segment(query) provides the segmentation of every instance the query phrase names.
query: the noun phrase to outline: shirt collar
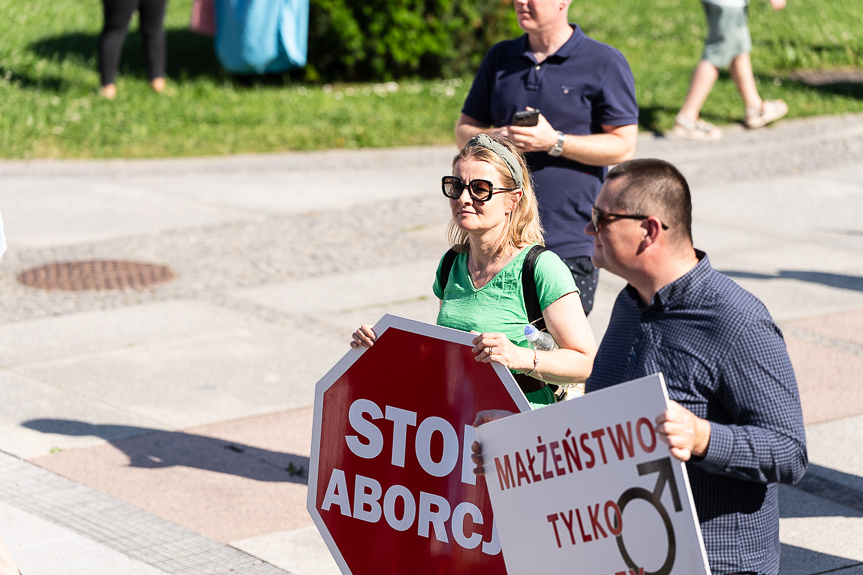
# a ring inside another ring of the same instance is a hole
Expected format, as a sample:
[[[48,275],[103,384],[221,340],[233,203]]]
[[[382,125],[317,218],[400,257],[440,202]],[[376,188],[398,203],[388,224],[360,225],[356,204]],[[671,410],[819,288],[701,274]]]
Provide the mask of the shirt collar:
[[[576,24],[569,24],[573,30],[573,33],[564,45],[559,48],[555,53],[548,56],[548,59],[554,58],[565,59],[571,56],[586,37],[580,27]],[[535,62],[535,58],[532,51],[530,50],[528,34],[522,35],[522,48],[524,56]]]
[[[713,270],[706,253],[696,249],[696,256],[699,260],[695,267],[679,278],[663,287],[654,294],[649,305],[645,304],[636,289],[628,283],[625,289],[630,298],[635,302],[640,311],[644,312],[653,311],[659,312],[684,306],[690,298],[697,297],[696,293],[698,286]]]

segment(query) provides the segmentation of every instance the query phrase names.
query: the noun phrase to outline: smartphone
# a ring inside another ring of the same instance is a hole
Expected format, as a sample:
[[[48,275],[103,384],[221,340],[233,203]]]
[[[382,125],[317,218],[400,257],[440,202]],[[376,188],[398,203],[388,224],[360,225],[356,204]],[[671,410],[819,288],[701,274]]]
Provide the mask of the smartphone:
[[[540,112],[538,109],[533,110],[524,110],[515,112],[512,121],[512,126],[524,126],[526,127],[538,125],[538,119]]]

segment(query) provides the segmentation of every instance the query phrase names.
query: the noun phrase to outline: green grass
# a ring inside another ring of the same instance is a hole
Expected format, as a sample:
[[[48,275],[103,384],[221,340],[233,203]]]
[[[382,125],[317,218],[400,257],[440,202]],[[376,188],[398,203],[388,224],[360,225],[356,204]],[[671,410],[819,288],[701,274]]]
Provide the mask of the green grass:
[[[788,79],[792,72],[803,69],[860,68],[863,58],[863,4],[858,0],[789,0],[785,10],[774,12],[766,0],[751,0],[749,16],[749,26],[753,42],[752,61],[759,91],[764,99],[782,98],[789,104],[791,117],[863,111],[863,83],[830,85],[816,88]],[[621,50],[627,58],[635,74],[641,128],[658,131],[669,129],[686,94],[691,73],[701,55],[707,30],[699,0],[626,0],[616,16],[611,2],[607,8],[597,9],[597,3],[574,2],[570,12],[571,20],[580,23],[588,34]],[[703,109],[702,117],[720,125],[743,120],[743,104],[729,76],[723,73]]]
[[[168,79],[174,95],[160,96],[149,91],[135,22],[125,45],[118,82],[119,96],[113,103],[98,98],[95,47],[102,20],[99,0],[0,0],[0,157],[135,157],[196,155],[332,148],[452,143],[452,127],[469,86],[470,79],[324,86],[303,85],[286,77],[261,80],[235,78],[220,71],[210,39],[187,32],[191,0],[171,0],[166,21],[168,40]],[[790,0],[788,9],[774,14],[765,0],[753,0],[750,13],[754,69],[764,98],[782,97],[790,104],[792,116],[863,111],[863,84],[845,84],[814,88],[788,79],[795,69],[859,67],[863,49],[863,3],[858,0]],[[700,56],[706,26],[698,0],[623,0],[619,3],[578,1],[573,4],[570,17],[594,37],[617,47],[627,56],[635,74],[643,130],[668,129],[686,92],[691,71]],[[742,104],[729,78],[723,75],[710,97],[702,115],[720,125],[742,119]]]

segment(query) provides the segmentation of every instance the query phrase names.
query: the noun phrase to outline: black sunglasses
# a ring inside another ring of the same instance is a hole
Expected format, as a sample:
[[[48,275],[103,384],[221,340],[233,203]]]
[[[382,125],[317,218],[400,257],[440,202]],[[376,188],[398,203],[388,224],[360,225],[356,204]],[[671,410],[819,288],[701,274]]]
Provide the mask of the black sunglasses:
[[[605,212],[594,205],[592,207],[592,223],[595,230],[599,233],[602,222],[615,218],[641,220],[649,218],[651,216],[639,215],[618,214]],[[669,228],[665,223],[660,222],[663,230],[668,230]]]
[[[442,179],[442,190],[444,195],[449,198],[454,199],[460,198],[466,187],[470,196],[473,200],[483,202],[490,200],[494,194],[506,191],[515,191],[521,188],[496,188],[491,181],[480,179],[475,179],[466,184],[459,178],[453,176],[444,176]],[[492,190],[501,190],[496,192]]]

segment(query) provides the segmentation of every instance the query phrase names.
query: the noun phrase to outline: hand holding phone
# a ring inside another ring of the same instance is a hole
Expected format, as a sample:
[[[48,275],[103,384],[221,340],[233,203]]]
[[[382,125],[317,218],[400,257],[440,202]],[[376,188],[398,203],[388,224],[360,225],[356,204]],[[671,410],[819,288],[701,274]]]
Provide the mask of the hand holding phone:
[[[514,126],[518,126],[529,127],[537,125],[540,112],[537,108],[533,110],[524,110],[515,112],[511,123]]]

